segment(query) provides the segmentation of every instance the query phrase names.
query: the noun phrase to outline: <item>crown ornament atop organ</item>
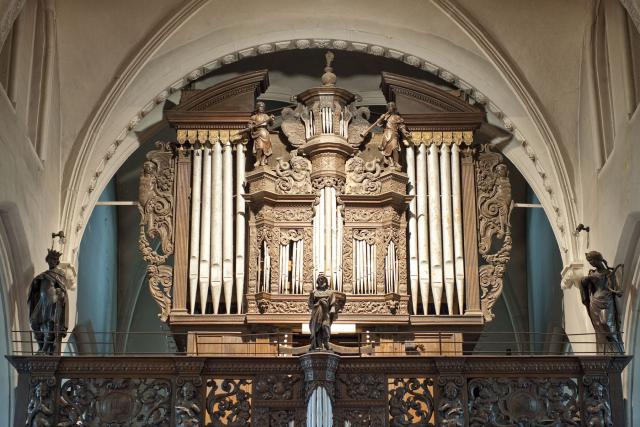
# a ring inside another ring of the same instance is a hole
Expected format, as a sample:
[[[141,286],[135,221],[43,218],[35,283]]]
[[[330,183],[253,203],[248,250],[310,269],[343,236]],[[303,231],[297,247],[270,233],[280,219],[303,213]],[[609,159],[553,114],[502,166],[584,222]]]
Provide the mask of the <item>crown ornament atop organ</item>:
[[[144,192],[141,228],[145,248],[154,236],[149,224],[172,224],[162,236],[169,236],[173,266],[161,265],[149,252],[146,257],[151,267],[149,286],[171,328],[194,335],[213,332],[281,331],[298,334],[309,316],[308,297],[319,274],[326,276],[330,288],[347,296],[338,321],[353,326],[356,331],[402,325],[422,333],[436,327],[455,340],[455,333],[479,327],[491,317],[491,306],[501,291],[502,277],[510,246],[507,199],[499,187],[504,185],[501,155],[486,148],[477,153],[472,136],[484,120],[484,113],[475,106],[428,83],[383,72],[381,88],[388,102],[385,111],[374,120],[368,107],[358,104],[356,95],[338,86],[332,65],[333,53],[327,52],[322,83],[295,96],[295,104],[272,114],[258,97],[268,89],[267,70],[244,74],[202,90],[185,90],[179,103],[166,109],[167,120],[176,128],[177,140],[148,155],[152,163],[142,172],[145,183],[160,183],[156,176],[171,151],[172,191],[151,185],[172,208],[159,218],[148,201],[159,199]],[[485,226],[483,235],[478,235],[478,224],[498,224],[500,228]],[[482,194],[476,195],[477,179],[483,180]],[[197,338],[185,344],[192,352]]]

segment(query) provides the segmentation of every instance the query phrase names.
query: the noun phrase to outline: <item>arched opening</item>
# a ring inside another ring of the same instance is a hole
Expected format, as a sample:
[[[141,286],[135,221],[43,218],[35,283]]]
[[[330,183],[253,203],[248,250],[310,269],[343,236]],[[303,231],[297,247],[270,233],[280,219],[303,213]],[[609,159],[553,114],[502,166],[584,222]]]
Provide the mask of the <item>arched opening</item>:
[[[513,215],[514,229],[518,229],[517,248],[506,275],[505,291],[496,305],[496,320],[488,324],[486,331],[504,333],[500,351],[508,352],[550,351],[559,352],[558,343],[565,340],[561,319],[562,301],[558,284],[561,261],[561,256],[550,223],[528,183],[511,163],[514,199],[518,202],[537,206],[533,208],[516,208]],[[122,350],[139,351],[152,349],[159,352],[171,351],[173,347],[163,334],[165,327],[157,318],[157,311],[146,288],[145,265],[137,249],[137,231],[140,216],[134,205],[117,207],[99,206],[95,208],[84,236],[80,254],[80,273],[79,286],[83,287],[83,271],[93,271],[83,265],[83,260],[93,258],[85,253],[92,250],[83,242],[91,240],[117,246],[117,302],[116,329],[125,333],[138,332],[159,332],[157,336],[143,336],[123,338],[116,347]],[[322,64],[322,51],[315,49],[278,52],[245,59],[219,68],[191,82],[185,89],[192,90],[203,89],[247,71],[259,69],[270,69],[270,88],[259,99],[266,101],[268,110],[277,110],[291,104],[293,95],[316,83]],[[384,112],[385,99],[379,89],[381,71],[388,71],[420,79],[462,97],[469,97],[452,83],[429,72],[390,58],[355,52],[338,52],[336,63],[340,85],[348,88],[360,96],[359,105],[366,106],[373,112],[372,121]],[[137,200],[138,177],[147,152],[152,149],[155,141],[170,141],[175,139],[175,134],[157,108],[136,125],[136,135],[141,145],[121,166],[101,196],[101,201],[118,200],[127,202]],[[93,226],[108,209],[112,224],[117,224],[116,241],[111,230],[107,239]],[[493,352],[497,349],[495,343],[480,338],[477,351],[481,353],[487,344]],[[177,103],[181,95],[177,91],[166,102]],[[550,298],[555,302],[550,311],[546,303]],[[535,266],[545,264],[544,274]]]

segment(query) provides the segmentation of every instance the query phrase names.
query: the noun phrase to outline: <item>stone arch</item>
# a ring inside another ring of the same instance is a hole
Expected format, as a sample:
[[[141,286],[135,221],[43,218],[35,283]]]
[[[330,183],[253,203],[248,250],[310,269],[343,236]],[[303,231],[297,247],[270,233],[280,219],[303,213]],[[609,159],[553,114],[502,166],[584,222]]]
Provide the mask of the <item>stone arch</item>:
[[[215,38],[210,35],[150,60],[154,51],[177,29],[164,26],[161,34],[157,32],[141,52],[146,52],[146,58],[137,57],[104,100],[84,138],[75,158],[69,160],[66,175],[71,177],[62,187],[70,189],[64,202],[63,220],[65,229],[69,232],[71,250],[66,251],[73,261],[85,225],[101,190],[122,163],[137,147],[137,141],[131,132],[139,121],[165,100],[168,96],[209,71],[247,57],[284,49],[304,49],[313,47],[363,51],[373,55],[383,55],[432,72],[449,81],[487,105],[497,123],[512,131],[515,136],[505,145],[504,152],[525,177],[539,197],[550,219],[565,265],[576,259],[574,240],[569,233],[575,222],[575,201],[555,139],[530,89],[490,39],[459,9],[451,9],[451,1],[435,1],[456,24],[466,29],[469,36],[491,60],[487,61],[433,36],[419,43],[398,31],[398,37],[391,37],[382,29],[372,32],[374,21],[354,24],[368,28],[368,32],[323,27],[321,39],[317,29],[298,29],[291,31],[292,38],[282,39],[280,33],[252,33],[245,27],[239,29],[232,48],[215,43]],[[189,13],[194,13],[202,3],[194,0],[183,9],[182,21],[174,21],[175,27],[187,21]],[[450,59],[459,54],[470,62],[464,66]],[[402,45],[411,46],[411,51],[402,50]],[[168,64],[176,65],[167,71]]]

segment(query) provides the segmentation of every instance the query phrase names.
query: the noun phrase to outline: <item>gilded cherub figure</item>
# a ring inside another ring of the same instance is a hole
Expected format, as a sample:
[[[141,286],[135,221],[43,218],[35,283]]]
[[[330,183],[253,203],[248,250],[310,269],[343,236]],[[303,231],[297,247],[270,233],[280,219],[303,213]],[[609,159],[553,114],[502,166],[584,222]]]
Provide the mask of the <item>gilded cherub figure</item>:
[[[384,156],[384,165],[401,171],[400,156],[400,139],[401,137],[411,142],[411,135],[406,126],[403,118],[399,114],[395,102],[387,102],[387,111],[382,115],[367,129],[360,136],[366,136],[374,127],[384,125],[384,130],[382,136],[382,140],[378,148]]]
[[[267,165],[268,157],[272,156],[272,144],[269,133],[268,126],[273,123],[275,119],[274,115],[266,114],[266,106],[264,102],[258,101],[256,104],[256,108],[255,112],[250,118],[247,129],[250,132],[253,143],[253,152],[256,157],[256,161],[253,167],[263,166]]]

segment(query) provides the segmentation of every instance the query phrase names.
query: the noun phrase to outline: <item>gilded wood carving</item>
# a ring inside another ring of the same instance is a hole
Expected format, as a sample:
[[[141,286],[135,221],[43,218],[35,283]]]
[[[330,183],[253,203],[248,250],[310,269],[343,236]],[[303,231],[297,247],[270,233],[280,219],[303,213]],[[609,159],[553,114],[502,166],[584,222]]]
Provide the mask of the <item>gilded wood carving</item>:
[[[476,164],[477,199],[479,240],[478,247],[479,253],[486,264],[479,266],[479,278],[481,289],[481,301],[482,311],[486,321],[490,321],[495,317],[491,309],[502,292],[504,275],[512,247],[510,216],[512,207],[511,190],[507,166],[502,162],[503,156],[498,153],[492,152],[489,145],[482,145],[478,154]]]
[[[139,183],[139,209],[141,216],[139,236],[139,248],[147,264],[148,284],[151,295],[161,309],[159,316],[162,321],[166,321],[171,309],[173,273],[172,267],[165,264],[168,258],[173,252],[174,212],[174,189],[175,171],[173,153],[169,144],[160,142],[156,144],[157,150],[150,151],[144,164]],[[156,250],[153,242],[158,242]]]

